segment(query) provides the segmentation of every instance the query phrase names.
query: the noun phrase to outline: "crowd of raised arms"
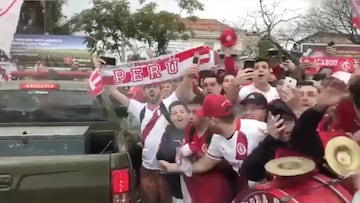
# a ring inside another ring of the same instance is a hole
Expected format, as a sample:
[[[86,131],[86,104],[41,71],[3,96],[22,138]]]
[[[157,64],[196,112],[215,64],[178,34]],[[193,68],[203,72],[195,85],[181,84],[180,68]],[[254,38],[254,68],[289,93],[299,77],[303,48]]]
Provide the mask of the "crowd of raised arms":
[[[321,71],[309,78],[305,73],[307,68],[316,68],[317,64],[305,62],[297,66],[290,60],[285,59],[279,62],[275,57],[256,58],[238,66],[230,55],[232,47],[226,47],[223,68],[199,71],[199,65],[195,64],[188,68],[182,79],[150,84],[139,87],[132,87],[127,95],[120,92],[116,86],[107,86],[110,95],[123,104],[141,125],[142,155],[142,165],[139,173],[142,201],[146,203],[166,203],[170,202],[203,203],[240,202],[244,192],[260,183],[273,180],[275,174],[267,175],[273,166],[265,166],[270,160],[286,157],[298,157],[315,164],[315,168],[309,171],[333,178],[340,176],[329,168],[327,162],[324,158],[325,148],[328,142],[337,137],[346,137],[356,142],[360,140],[359,122],[360,116],[360,82],[357,68],[354,73]],[[325,52],[329,55],[336,56],[336,48],[330,44]],[[357,185],[352,184],[353,177],[347,186],[353,195],[356,191]]]

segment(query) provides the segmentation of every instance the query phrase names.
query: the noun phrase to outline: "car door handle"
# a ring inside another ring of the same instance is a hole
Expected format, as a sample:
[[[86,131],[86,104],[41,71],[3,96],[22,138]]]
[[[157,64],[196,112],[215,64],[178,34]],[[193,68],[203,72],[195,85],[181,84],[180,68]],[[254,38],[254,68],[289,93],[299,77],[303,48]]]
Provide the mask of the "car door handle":
[[[4,175],[0,175],[0,188],[4,188],[10,186],[12,182],[12,176],[9,174],[2,174]]]

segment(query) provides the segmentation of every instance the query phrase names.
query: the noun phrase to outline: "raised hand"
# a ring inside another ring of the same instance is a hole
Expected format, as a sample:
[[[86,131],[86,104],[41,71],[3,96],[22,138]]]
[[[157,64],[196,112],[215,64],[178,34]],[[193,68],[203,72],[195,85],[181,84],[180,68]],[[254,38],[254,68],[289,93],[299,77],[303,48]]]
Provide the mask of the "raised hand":
[[[284,68],[288,70],[292,71],[296,69],[296,65],[290,60],[286,60],[283,64]]]
[[[282,119],[281,119],[280,115],[276,115],[275,117],[270,116],[270,119],[268,121],[267,128],[266,132],[274,138],[276,139],[280,139],[286,127],[284,124],[284,120]]]
[[[320,93],[318,98],[317,105],[324,107],[328,107],[334,105],[338,103],[344,98],[348,96],[348,93],[346,84],[342,81],[338,79],[334,78],[330,78],[324,86]]]
[[[194,64],[193,66],[192,64],[192,66],[188,68],[186,75],[191,76],[189,77],[193,77],[199,74],[199,65]]]
[[[253,79],[254,77],[254,70],[251,68],[248,68],[244,69],[239,69],[236,76],[234,80],[234,84],[237,85],[243,85],[247,83]]]
[[[299,91],[296,89],[290,89],[289,87],[285,86],[281,86],[278,88],[278,92],[279,94],[281,99],[293,110],[297,110],[299,109],[300,95]]]

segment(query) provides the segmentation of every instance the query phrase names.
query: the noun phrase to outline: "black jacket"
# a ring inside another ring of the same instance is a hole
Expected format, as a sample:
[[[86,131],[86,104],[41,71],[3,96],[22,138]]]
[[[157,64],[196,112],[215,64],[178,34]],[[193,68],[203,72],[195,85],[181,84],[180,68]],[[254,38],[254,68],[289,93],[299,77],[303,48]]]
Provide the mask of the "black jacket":
[[[272,136],[268,135],[259,145],[244,161],[242,168],[248,179],[254,181],[259,181],[266,178],[266,172],[264,167],[267,162],[275,158],[275,153],[278,148],[282,147],[286,148],[290,148],[298,151],[312,158],[316,163],[319,168],[324,162],[323,158],[324,156],[324,148],[318,133],[317,130],[318,125],[326,112],[320,112],[312,108],[306,111],[301,115],[294,128],[291,134],[291,137],[289,143],[285,143],[279,140],[275,140]]]
[[[175,163],[176,149],[177,147],[181,147],[185,136],[185,130],[179,130],[174,127],[170,124],[166,129],[162,137],[161,143],[159,149],[157,153],[157,159],[159,160],[163,160],[167,161],[171,163]],[[166,174],[165,176],[164,174],[167,184],[168,184],[171,195],[177,198],[181,199],[183,198],[181,190],[180,179],[180,175],[178,174]]]

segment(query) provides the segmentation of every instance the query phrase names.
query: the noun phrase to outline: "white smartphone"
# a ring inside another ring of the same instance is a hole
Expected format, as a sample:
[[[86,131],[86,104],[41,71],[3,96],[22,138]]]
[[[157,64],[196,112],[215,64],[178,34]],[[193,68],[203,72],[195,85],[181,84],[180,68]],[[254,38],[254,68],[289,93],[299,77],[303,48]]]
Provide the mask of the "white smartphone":
[[[342,81],[347,85],[348,84],[350,79],[351,79],[351,74],[347,72],[342,71],[338,71],[334,73],[330,76],[337,79],[338,79]]]
[[[295,89],[297,86],[297,80],[293,78],[289,77],[285,77],[284,84],[285,82],[285,85],[291,89]]]

